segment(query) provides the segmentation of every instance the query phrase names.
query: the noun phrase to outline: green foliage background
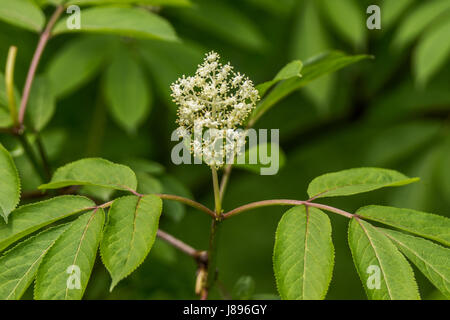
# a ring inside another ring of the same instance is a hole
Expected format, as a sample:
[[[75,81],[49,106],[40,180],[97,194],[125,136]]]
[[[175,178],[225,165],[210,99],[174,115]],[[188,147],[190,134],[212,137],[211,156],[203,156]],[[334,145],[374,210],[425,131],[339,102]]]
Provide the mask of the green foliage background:
[[[395,169],[408,175],[421,177],[421,182],[403,188],[383,190],[341,199],[326,199],[321,202],[337,206],[351,212],[364,205],[375,204],[404,207],[450,216],[450,110],[448,29],[450,18],[449,1],[389,0],[379,1],[327,0],[198,0],[191,6],[167,6],[157,11],[174,26],[181,42],[170,42],[111,35],[68,34],[55,36],[46,48],[38,73],[57,87],[56,92],[55,112],[34,126],[39,127],[53,168],[86,156],[97,156],[117,162],[138,164],[136,158],[150,159],[163,165],[141,173],[138,177],[142,188],[192,196],[199,201],[213,207],[209,168],[205,166],[174,166],[170,160],[170,135],[175,126],[176,108],[169,98],[169,84],[182,75],[193,73],[206,51],[214,50],[257,83],[272,79],[278,70],[294,58],[304,60],[325,50],[336,49],[352,54],[367,53],[376,56],[318,80],[291,95],[265,114],[257,124],[259,128],[280,128],[280,146],[286,154],[285,165],[276,176],[262,176],[237,169],[233,172],[224,202],[224,210],[253,201],[274,198],[307,199],[306,188],[309,181],[323,173],[356,167],[373,166]],[[258,298],[271,297],[277,294],[272,266],[272,257],[275,231],[284,208],[272,207],[255,210],[225,222],[220,237],[218,264],[220,281],[229,293],[241,275],[252,276]],[[158,239],[144,264],[109,293],[110,277],[98,258],[85,295],[85,299],[171,299],[194,298],[195,263]],[[336,262],[327,299],[364,299],[365,295],[353,263],[347,241],[347,219],[329,214],[332,223]],[[163,211],[160,227],[199,249],[207,247],[210,219],[187,208],[164,202],[168,212]],[[14,44],[19,48],[16,66],[16,86],[21,90],[37,40],[37,35],[0,21],[0,61],[5,61],[9,46]],[[23,193],[35,190],[41,183],[15,140],[0,134],[0,142],[10,150],[21,174]],[[366,29],[366,7],[375,3],[381,6],[382,30]],[[416,272],[422,298],[438,298],[439,294],[421,274]],[[133,99],[120,102],[121,97],[114,96],[116,85],[130,87]],[[86,188],[85,192],[106,200],[112,195],[108,192]],[[122,75],[122,83],[114,83],[114,74]],[[76,45],[82,46],[69,53],[66,49]],[[216,289],[211,297],[221,297]],[[121,109],[121,103],[134,111]],[[47,15],[54,9],[46,6]]]

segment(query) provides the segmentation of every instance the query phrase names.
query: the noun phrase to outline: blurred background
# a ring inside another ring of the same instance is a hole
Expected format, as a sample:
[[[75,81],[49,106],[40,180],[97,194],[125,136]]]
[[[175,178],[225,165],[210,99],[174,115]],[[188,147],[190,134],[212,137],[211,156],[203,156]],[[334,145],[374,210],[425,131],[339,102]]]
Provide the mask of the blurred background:
[[[420,176],[421,182],[401,188],[389,188],[367,194],[322,201],[351,212],[364,205],[377,204],[405,207],[450,216],[450,1],[446,0],[190,0],[174,0],[167,6],[149,8],[172,23],[181,41],[170,42],[109,35],[75,34],[59,35],[51,39],[41,61],[35,86],[51,86],[53,96],[44,102],[51,111],[33,125],[41,135],[52,169],[83,157],[100,157],[130,165],[138,174],[140,192],[172,193],[191,197],[211,207],[213,203],[210,171],[207,166],[172,165],[170,158],[171,147],[170,134],[175,129],[176,107],[170,100],[170,84],[183,74],[192,74],[207,51],[214,50],[257,84],[271,79],[287,63],[295,59],[305,60],[326,50],[340,50],[349,54],[369,53],[374,57],[317,80],[281,101],[261,118],[255,127],[280,129],[280,146],[286,156],[285,163],[276,176],[263,176],[239,169],[233,170],[223,206],[225,210],[253,201],[274,198],[307,199],[306,188],[311,179],[323,173],[356,167],[373,166],[396,169],[410,176]],[[272,255],[276,225],[286,208],[272,207],[247,212],[225,222],[220,235],[218,265],[221,290],[213,290],[211,298],[229,297],[240,276],[250,276],[254,282],[254,298],[276,299],[277,295],[272,266]],[[193,261],[158,239],[149,256],[141,267],[109,293],[110,277],[98,258],[85,299],[196,299],[194,292],[196,266]],[[347,241],[347,218],[331,215],[336,256],[335,268],[327,299],[366,299],[352,260]],[[166,202],[160,227],[198,249],[207,249],[210,221],[207,216],[178,204]],[[36,34],[0,21],[0,71],[4,74],[4,64],[10,44],[18,47],[15,84],[21,90],[38,38]],[[30,201],[40,181],[17,142],[6,134],[0,134],[0,140],[13,154],[22,178],[24,195],[30,195]],[[370,30],[366,27],[367,7],[375,3],[381,7],[381,30]],[[416,272],[422,298],[439,298],[439,294],[421,274]],[[86,188],[81,192],[106,201],[113,195],[102,189]],[[127,108],[120,108],[120,86],[131,87],[134,93],[123,102]],[[49,16],[53,10],[48,1],[37,1]],[[0,127],[7,125],[5,118],[0,107]]]

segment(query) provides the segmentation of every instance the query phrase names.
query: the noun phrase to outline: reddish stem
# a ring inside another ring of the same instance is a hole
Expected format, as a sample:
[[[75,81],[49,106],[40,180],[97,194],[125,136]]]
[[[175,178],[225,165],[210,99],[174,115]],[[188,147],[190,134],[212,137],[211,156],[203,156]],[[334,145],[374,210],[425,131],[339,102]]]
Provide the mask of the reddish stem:
[[[26,109],[32,85],[34,80],[37,68],[43,52],[48,41],[51,36],[52,29],[60,16],[64,10],[64,6],[61,5],[57,7],[55,11],[51,17],[45,29],[41,35],[36,49],[29,68],[27,76],[22,95],[18,119],[19,127],[22,127],[24,121]]]
[[[326,205],[307,201],[296,200],[284,199],[275,199],[273,200],[267,200],[250,203],[239,207],[232,210],[222,215],[223,219],[225,219],[243,212],[249,210],[262,207],[278,205],[293,205],[291,206],[303,205],[311,207],[315,207],[321,209],[339,214],[344,216],[348,218],[353,218],[354,214],[347,212],[343,210]]]
[[[176,248],[188,255],[196,259],[201,255],[201,252],[195,249],[187,244],[167,233],[159,229],[157,232],[157,236]]]
[[[206,213],[215,219],[217,218],[216,213],[207,207],[202,204],[190,199],[179,196],[167,194],[154,194],[157,196],[161,198],[162,199],[172,200],[180,202],[190,206]]]

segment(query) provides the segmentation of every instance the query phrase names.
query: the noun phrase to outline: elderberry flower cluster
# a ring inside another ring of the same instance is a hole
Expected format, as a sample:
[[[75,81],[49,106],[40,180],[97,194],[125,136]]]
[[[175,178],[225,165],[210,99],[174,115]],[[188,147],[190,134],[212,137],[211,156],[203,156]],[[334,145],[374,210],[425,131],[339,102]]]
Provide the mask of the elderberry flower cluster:
[[[197,157],[201,159],[210,166],[221,167],[226,160],[242,153],[244,149],[246,132],[239,127],[253,110],[259,98],[258,92],[255,88],[251,80],[238,72],[235,72],[230,64],[221,65],[219,54],[212,52],[206,54],[204,61],[198,68],[194,76],[184,76],[171,85],[173,101],[178,105],[178,117],[177,122],[179,126],[178,131],[179,136],[185,139],[189,138],[190,151]]]

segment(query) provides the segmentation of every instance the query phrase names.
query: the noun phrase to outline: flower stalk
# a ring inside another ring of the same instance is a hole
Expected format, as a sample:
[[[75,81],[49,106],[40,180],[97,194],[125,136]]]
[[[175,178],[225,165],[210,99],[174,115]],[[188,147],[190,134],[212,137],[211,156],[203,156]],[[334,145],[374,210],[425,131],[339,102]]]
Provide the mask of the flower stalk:
[[[217,217],[221,215],[222,208],[221,201],[220,190],[218,177],[217,170],[216,171],[215,167],[211,167],[212,173],[213,186],[215,203],[215,212]]]
[[[260,201],[244,205],[226,213],[222,212],[222,202],[233,166],[227,161],[243,154],[247,133],[247,129],[254,124],[254,118],[245,129],[239,128],[253,111],[260,97],[251,80],[238,72],[235,72],[230,64],[221,65],[218,53],[211,52],[206,55],[203,63],[199,65],[196,73],[192,76],[184,76],[171,85],[173,102],[178,105],[177,133],[179,137],[188,142],[189,150],[193,155],[211,167],[215,209],[212,214],[200,204],[196,203],[186,203],[192,206],[204,211],[213,217],[211,225],[206,264],[200,268],[197,277],[195,292],[200,295],[200,299],[204,300],[208,298],[209,292],[217,279],[216,271],[218,234],[223,220],[248,210],[273,205],[301,205],[318,208],[339,214],[351,219],[357,215],[325,205],[311,202],[312,199],[306,201],[279,199]],[[217,169],[224,167],[222,178],[219,185]],[[177,199],[170,196],[175,201],[187,202],[183,199]]]

